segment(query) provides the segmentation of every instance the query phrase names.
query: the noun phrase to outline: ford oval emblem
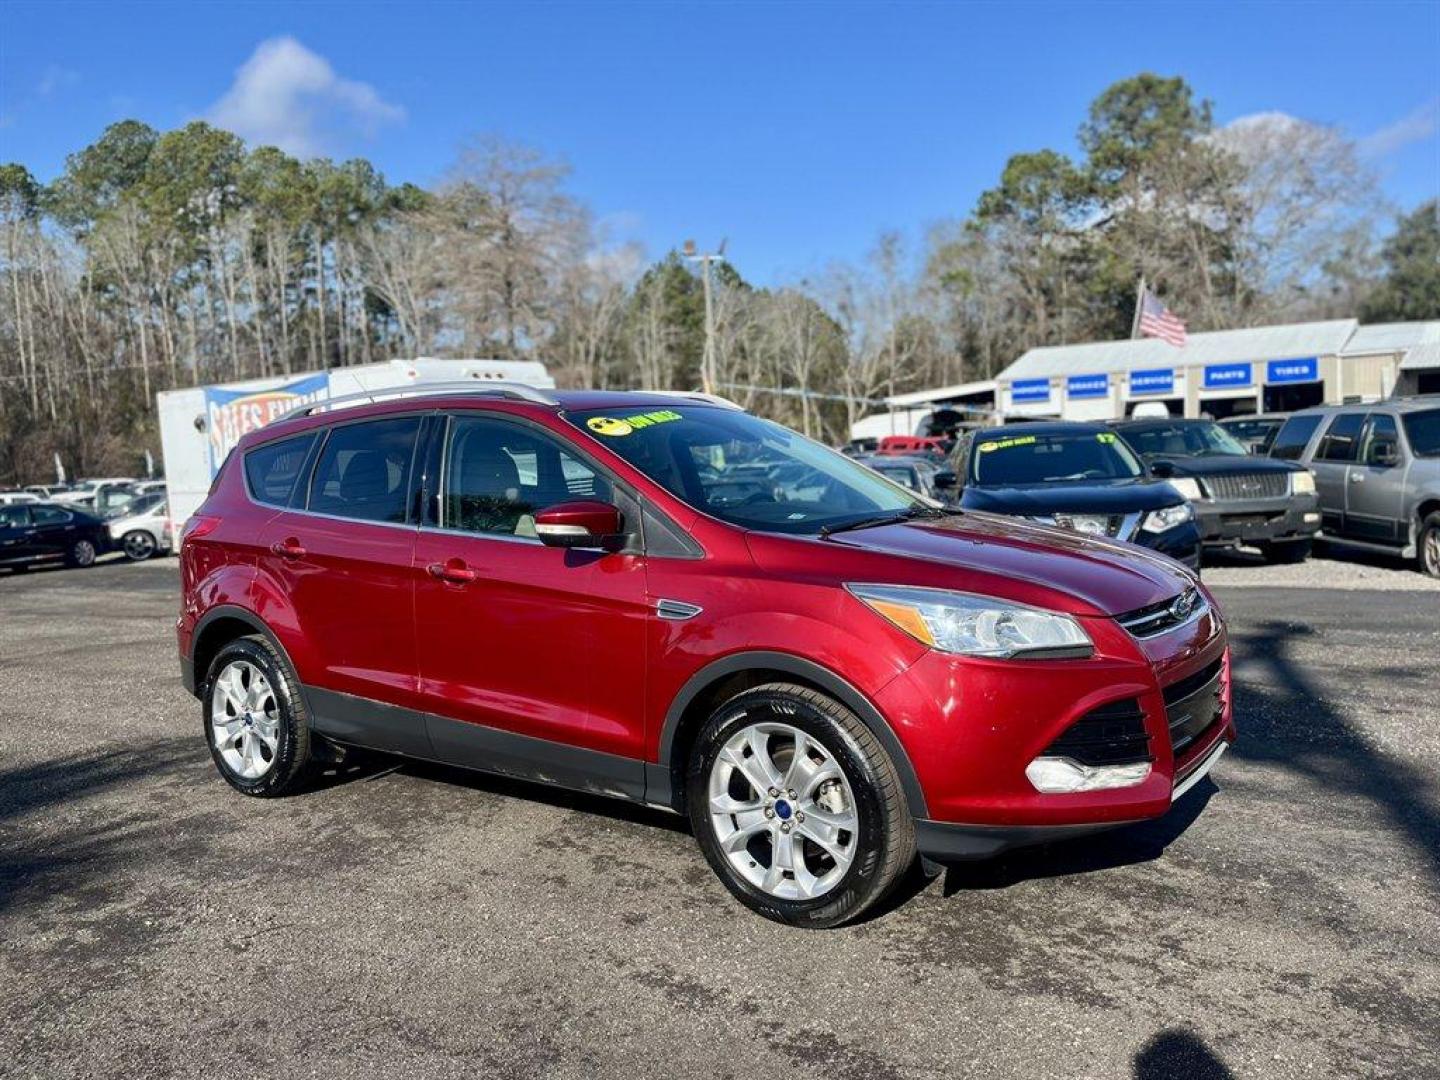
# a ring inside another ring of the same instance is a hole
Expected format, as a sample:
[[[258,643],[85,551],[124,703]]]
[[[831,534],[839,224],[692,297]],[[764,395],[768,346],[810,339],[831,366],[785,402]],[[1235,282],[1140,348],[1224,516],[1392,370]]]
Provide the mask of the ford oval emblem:
[[[1197,595],[1194,590],[1187,590],[1174,600],[1169,609],[1170,614],[1178,621],[1183,621],[1191,614],[1197,599]]]

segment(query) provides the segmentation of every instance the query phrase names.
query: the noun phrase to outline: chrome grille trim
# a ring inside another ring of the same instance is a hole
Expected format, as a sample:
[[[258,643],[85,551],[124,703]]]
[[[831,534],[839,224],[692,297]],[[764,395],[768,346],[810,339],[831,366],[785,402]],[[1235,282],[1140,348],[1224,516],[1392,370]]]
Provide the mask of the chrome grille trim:
[[[1191,624],[1210,610],[1208,604],[1198,589],[1191,587],[1180,594],[1165,601],[1116,616],[1116,621],[1133,636],[1140,639],[1146,639],[1176,630]],[[1176,603],[1186,596],[1192,597],[1192,605],[1189,611],[1182,616],[1174,610]]]
[[[1289,472],[1259,472],[1212,475],[1201,477],[1202,484],[1211,498],[1223,500],[1267,499],[1285,496],[1289,490]]]

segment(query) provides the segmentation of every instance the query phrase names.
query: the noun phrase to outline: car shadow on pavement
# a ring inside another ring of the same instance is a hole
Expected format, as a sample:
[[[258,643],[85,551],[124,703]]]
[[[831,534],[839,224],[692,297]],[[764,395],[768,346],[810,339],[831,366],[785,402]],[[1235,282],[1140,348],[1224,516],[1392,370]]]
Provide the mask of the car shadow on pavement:
[[[1211,798],[1219,789],[1208,776],[1177,802],[1167,814],[1153,820],[1126,825],[1084,837],[1013,850],[990,859],[949,865],[945,872],[944,895],[949,897],[962,892],[1008,888],[1024,881],[1084,874],[1152,861],[1157,858],[1199,818]]]
[[[14,819],[59,805],[77,797],[95,794],[198,760],[196,739],[175,737],[139,745],[112,746],[6,769],[0,769],[0,824],[7,824]]]
[[[1240,760],[1255,762],[1296,773],[1334,795],[1353,795],[1367,800],[1383,812],[1392,826],[1429,864],[1432,875],[1440,882],[1440,814],[1427,777],[1413,766],[1376,748],[1329,700],[1288,653],[1290,639],[1311,633],[1310,628],[1272,619],[1234,639],[1252,665],[1261,665],[1270,675],[1271,686],[1237,678],[1233,692],[1239,737],[1233,751]],[[1375,708],[1383,710],[1386,704],[1377,701]]]
[[[1235,1075],[1213,1051],[1195,1033],[1182,1029],[1167,1029],[1156,1034],[1134,1058],[1134,1080],[1234,1080]]]

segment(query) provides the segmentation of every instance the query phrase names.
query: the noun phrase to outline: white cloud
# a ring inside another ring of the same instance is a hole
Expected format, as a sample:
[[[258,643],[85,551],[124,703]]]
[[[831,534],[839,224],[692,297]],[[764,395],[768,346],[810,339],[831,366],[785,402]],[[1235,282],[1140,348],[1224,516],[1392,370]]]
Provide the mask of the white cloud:
[[[1400,119],[1381,128],[1360,140],[1359,147],[1362,156],[1373,159],[1387,156],[1411,144],[1429,139],[1440,129],[1440,97],[1436,97],[1421,105]]]
[[[60,90],[78,83],[80,76],[76,71],[52,64],[45,69],[35,89],[36,94],[41,97],[47,97]]]
[[[332,152],[337,145],[357,136],[371,139],[382,127],[405,120],[404,108],[384,101],[371,85],[338,76],[328,61],[289,36],[265,40],[238,70],[232,86],[207,112],[207,119],[255,144],[274,145],[296,156],[310,157]]]

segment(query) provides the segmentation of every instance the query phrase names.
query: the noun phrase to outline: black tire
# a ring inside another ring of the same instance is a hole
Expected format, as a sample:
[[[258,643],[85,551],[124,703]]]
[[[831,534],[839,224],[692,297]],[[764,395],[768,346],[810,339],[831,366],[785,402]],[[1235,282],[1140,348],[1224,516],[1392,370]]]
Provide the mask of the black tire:
[[[157,552],[157,545],[151,533],[143,529],[136,529],[128,532],[121,539],[121,548],[127,558],[133,562],[144,561],[152,557]]]
[[[1430,576],[1440,578],[1440,511],[1435,511],[1426,516],[1421,523],[1417,536],[1417,559],[1419,568]]]
[[[692,749],[686,775],[686,800],[693,832],[713,870],[740,901],[764,917],[798,927],[829,928],[855,919],[887,894],[916,858],[915,832],[895,765],[873,734],[851,711],[825,695],[800,685],[773,683],[748,690],[724,702],[705,723]],[[841,769],[853,793],[858,826],[852,861],[837,882],[821,895],[811,899],[791,899],[774,896],[742,877],[728,861],[709,817],[709,780],[712,768],[730,736],[757,722],[774,722],[792,727],[819,741]]]
[[[1258,545],[1266,563],[1293,564],[1305,561],[1311,555],[1313,543],[1311,539],[1265,542]]]
[[[282,654],[264,636],[254,635],[235,639],[220,649],[211,663],[202,686],[201,703],[204,738],[220,775],[236,790],[253,797],[276,797],[292,793],[304,786],[310,769],[312,740],[309,719],[297,679]],[[215,684],[221,673],[237,661],[251,665],[263,674],[273,692],[278,720],[277,746],[269,756],[269,766],[263,774],[253,778],[245,777],[227,761],[215,738]]]
[[[68,567],[84,569],[93,566],[98,557],[99,547],[92,541],[84,537],[75,541],[65,553],[65,563]]]

